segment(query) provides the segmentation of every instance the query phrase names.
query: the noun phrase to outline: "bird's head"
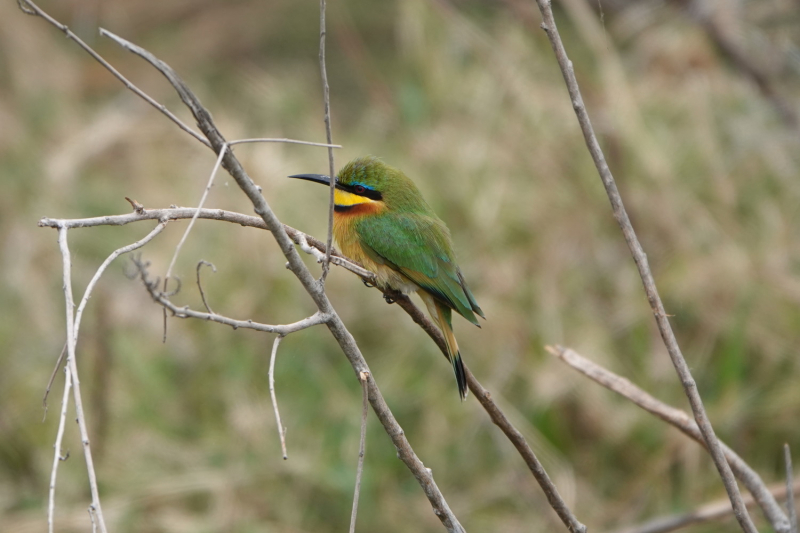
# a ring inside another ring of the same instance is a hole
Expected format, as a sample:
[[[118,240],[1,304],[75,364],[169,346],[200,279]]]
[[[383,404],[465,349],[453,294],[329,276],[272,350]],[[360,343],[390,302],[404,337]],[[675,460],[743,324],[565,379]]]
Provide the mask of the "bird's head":
[[[424,212],[430,210],[414,183],[398,169],[390,166],[373,156],[367,156],[353,160],[343,167],[336,178],[336,188],[334,196],[335,211],[342,213],[348,211],[379,212],[397,210]],[[299,174],[292,177],[329,185],[331,180],[327,175],[313,174]]]

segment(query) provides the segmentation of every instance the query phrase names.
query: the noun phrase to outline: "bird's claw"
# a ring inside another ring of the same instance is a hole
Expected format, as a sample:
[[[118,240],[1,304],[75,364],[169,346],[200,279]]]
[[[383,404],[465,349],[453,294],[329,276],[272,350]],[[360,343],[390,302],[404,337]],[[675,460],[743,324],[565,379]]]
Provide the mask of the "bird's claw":
[[[393,298],[388,294],[384,294],[383,297],[387,304],[391,304],[395,303],[395,299]]]
[[[371,288],[375,287],[375,285],[367,280],[367,279],[362,278],[362,281],[365,286],[369,288]]]

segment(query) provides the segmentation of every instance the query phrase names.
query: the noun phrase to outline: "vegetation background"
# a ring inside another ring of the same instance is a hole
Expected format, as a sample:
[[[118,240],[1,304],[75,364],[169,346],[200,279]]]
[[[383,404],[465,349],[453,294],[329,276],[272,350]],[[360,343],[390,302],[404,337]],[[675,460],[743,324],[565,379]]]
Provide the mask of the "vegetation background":
[[[610,530],[665,513],[685,511],[725,494],[711,462],[697,444],[565,367],[542,349],[548,343],[567,344],[676,406],[689,407],[659,337],[636,272],[583,141],[533,1],[350,0],[329,4],[328,58],[337,164],[372,153],[407,171],[452,230],[463,271],[488,318],[481,330],[456,323],[466,361],[528,438],[580,519],[594,531]],[[693,2],[691,12],[670,1],[564,0],[555,3],[556,15],[593,119],[716,431],[769,482],[782,481],[781,445],[788,441],[800,458],[800,178],[800,138],[750,80],[716,48],[694,15],[708,11],[795,104],[800,100],[800,4],[791,0]],[[114,532],[258,532],[343,531],[348,524],[356,464],[361,390],[334,341],[322,326],[291,336],[281,346],[276,369],[278,397],[288,432],[289,460],[282,460],[266,383],[270,337],[201,322],[170,320],[168,342],[163,345],[161,312],[119,261],[105,276],[87,310],[78,349],[105,511]],[[65,335],[60,260],[54,231],[35,227],[39,217],[81,217],[129,212],[126,195],[149,207],[195,206],[214,161],[212,154],[130,93],[89,57],[42,20],[24,16],[11,1],[0,4],[0,234],[2,246],[0,289],[0,531],[42,531],[62,378],[57,379],[44,424],[40,399]],[[318,2],[307,1],[74,0],[41,5],[83,37],[132,80],[191,123],[173,91],[150,66],[97,35],[99,25],[151,50],[174,67],[197,92],[228,139],[269,136],[324,140],[318,61]],[[328,293],[354,335],[406,433],[468,531],[562,531],[521,459],[473,399],[459,403],[450,369],[433,343],[407,316],[342,269],[333,269]],[[192,280],[198,259],[212,261],[219,272],[204,272],[211,305],[219,313],[271,323],[294,321],[314,311],[268,233],[201,220],[183,250],[177,271],[186,283],[177,301],[201,306]],[[427,501],[373,417],[369,427],[358,531],[441,531]],[[235,149],[282,221],[320,237],[325,234],[326,193],[320,188],[285,179],[289,173],[328,171],[323,148],[256,144]],[[60,469],[57,508],[59,531],[87,530],[88,486],[76,428],[69,425],[66,443],[72,457]],[[109,252],[146,234],[152,224],[71,231],[77,292]],[[175,223],[142,253],[162,276],[185,223]],[[231,179],[219,176],[207,205],[250,213],[251,207]],[[695,527],[698,532],[736,530],[730,521]]]

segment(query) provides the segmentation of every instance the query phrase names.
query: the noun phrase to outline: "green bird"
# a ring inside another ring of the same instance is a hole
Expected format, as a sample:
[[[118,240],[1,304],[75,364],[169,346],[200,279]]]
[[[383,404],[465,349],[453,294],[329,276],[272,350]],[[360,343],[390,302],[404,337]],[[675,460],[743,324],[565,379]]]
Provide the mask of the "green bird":
[[[368,156],[353,160],[340,170],[335,185],[333,234],[342,253],[360,263],[376,274],[378,286],[398,290],[406,294],[417,291],[425,303],[429,313],[442,331],[453,367],[462,401],[467,395],[466,375],[453,330],[451,317],[453,310],[480,328],[476,315],[486,318],[468,287],[456,262],[449,230],[427,203],[413,182],[401,171],[384,163],[376,157]],[[289,177],[330,185],[330,176],[317,174],[300,174]]]

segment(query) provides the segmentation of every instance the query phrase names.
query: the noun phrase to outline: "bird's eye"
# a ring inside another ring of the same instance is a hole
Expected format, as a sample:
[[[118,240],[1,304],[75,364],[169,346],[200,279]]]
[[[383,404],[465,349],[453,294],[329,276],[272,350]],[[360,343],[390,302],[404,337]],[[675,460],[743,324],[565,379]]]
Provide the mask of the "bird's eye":
[[[366,188],[364,186],[360,185],[356,185],[354,188],[354,191],[358,194],[362,194],[366,192]]]

